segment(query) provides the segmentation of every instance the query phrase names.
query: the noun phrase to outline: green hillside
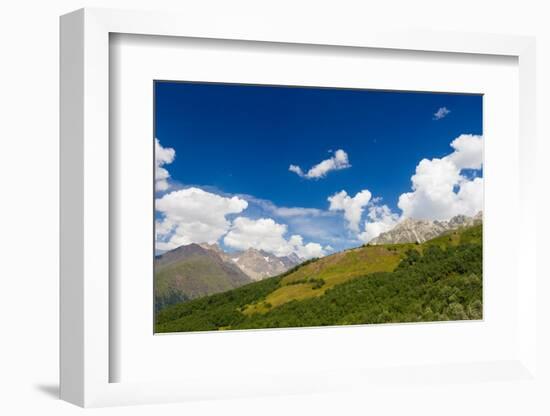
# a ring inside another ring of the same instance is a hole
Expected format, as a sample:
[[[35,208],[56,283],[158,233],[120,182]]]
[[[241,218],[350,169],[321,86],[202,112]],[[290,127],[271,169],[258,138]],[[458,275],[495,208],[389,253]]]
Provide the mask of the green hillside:
[[[280,276],[245,285],[239,288],[168,307],[156,315],[156,332],[204,331],[208,330],[291,327],[400,322],[476,319],[482,319],[482,225],[451,232],[421,244],[399,244],[375,246],[365,246],[304,263]]]
[[[224,292],[248,283],[252,280],[233,264],[225,262],[217,255],[196,245],[191,245],[178,248],[155,260],[155,279],[154,283],[155,297],[155,310],[159,311],[167,306],[216,293]]]

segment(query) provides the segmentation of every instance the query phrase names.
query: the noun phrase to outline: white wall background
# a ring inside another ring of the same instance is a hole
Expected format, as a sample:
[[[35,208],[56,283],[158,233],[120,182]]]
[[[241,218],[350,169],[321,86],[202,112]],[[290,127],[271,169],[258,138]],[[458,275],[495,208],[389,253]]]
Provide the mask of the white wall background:
[[[0,138],[1,142],[0,159],[2,200],[0,204],[0,302],[2,327],[0,346],[0,413],[7,415],[30,414],[72,415],[83,411],[56,399],[58,378],[58,65],[58,16],[83,6],[172,10],[208,15],[213,13],[231,16],[237,14],[268,16],[284,25],[287,20],[302,22],[305,30],[311,21],[324,22],[328,25],[374,25],[415,27],[447,30],[536,35],[538,39],[538,102],[540,217],[540,236],[549,232],[549,222],[545,204],[549,187],[548,162],[550,127],[547,121],[550,109],[550,32],[545,1],[463,0],[459,2],[439,0],[347,1],[271,0],[267,1],[105,0],[72,1],[68,0],[5,0],[0,11]],[[432,386],[429,397],[421,387],[396,393],[389,385],[386,394],[373,397],[366,391],[361,397],[343,392],[327,395],[255,399],[93,410],[100,415],[183,414],[201,415],[252,414],[266,415],[285,414],[444,414],[449,415],[462,414],[550,414],[550,407],[542,390],[502,383],[475,387],[459,383],[452,386]],[[546,328],[550,328],[550,303],[545,301],[544,293],[550,293],[550,285],[544,280],[539,286],[541,315]],[[549,375],[550,330],[541,331],[541,364]],[[543,238],[539,237],[540,258],[544,260]],[[549,268],[540,262],[546,276],[550,277]]]

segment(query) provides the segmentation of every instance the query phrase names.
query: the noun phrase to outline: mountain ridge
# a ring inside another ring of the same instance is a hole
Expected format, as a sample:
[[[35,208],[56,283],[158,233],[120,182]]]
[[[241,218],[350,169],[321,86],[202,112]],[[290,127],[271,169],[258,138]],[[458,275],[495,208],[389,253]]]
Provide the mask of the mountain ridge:
[[[212,244],[202,243],[198,245],[205,249],[214,251],[224,260],[235,264],[239,269],[253,280],[257,281],[280,274],[303,261],[293,253],[291,255],[278,257],[261,249],[249,248],[245,250],[233,252],[224,252],[217,243]]]
[[[182,302],[200,297],[233,289],[253,281],[235,265],[222,259],[214,250],[204,248],[197,244],[189,244],[175,249],[155,258],[154,262],[155,266],[154,290],[155,294],[155,309],[159,310],[171,304]]]
[[[248,284],[233,290],[171,306],[155,316],[155,332],[170,332],[273,328],[406,322],[483,319],[482,266],[482,224],[452,230],[424,243],[418,244],[412,243],[380,245],[366,245],[305,262],[281,275]]]
[[[160,310],[172,304],[186,301],[236,288],[248,283],[257,281],[283,273],[301,262],[297,257],[277,257],[264,251],[251,248],[240,252],[228,253],[224,252],[218,244],[194,243],[183,245],[155,257],[155,310]]]
[[[386,271],[395,266],[399,260],[401,251],[408,244],[420,244],[455,231],[482,223],[482,211],[474,216],[457,215],[446,221],[434,220],[405,219],[396,225],[393,229],[381,234],[366,245],[374,247],[395,244],[404,246],[397,251],[389,251],[385,250],[362,254],[361,247],[345,250],[323,258],[318,261],[312,260],[304,262],[294,254],[286,257],[277,257],[263,250],[254,248],[236,252],[224,252],[218,244],[196,243],[180,246],[155,258],[155,309],[159,310],[171,304],[183,302],[237,288],[243,285],[283,274],[301,264],[310,264],[284,279],[285,285],[276,291],[264,302],[248,305],[246,313],[253,313],[265,310],[265,304],[277,305],[289,297],[306,298],[323,294],[329,289],[347,279],[367,272]],[[336,278],[329,264],[344,261],[349,256],[366,264],[357,263],[343,275],[336,270]],[[327,264],[321,271],[319,267],[323,264]]]
[[[371,245],[413,243],[423,243],[439,236],[449,231],[456,230],[460,228],[481,224],[483,215],[481,210],[473,216],[457,215],[447,220],[427,220],[407,218],[396,224],[392,229],[381,234],[367,243]]]

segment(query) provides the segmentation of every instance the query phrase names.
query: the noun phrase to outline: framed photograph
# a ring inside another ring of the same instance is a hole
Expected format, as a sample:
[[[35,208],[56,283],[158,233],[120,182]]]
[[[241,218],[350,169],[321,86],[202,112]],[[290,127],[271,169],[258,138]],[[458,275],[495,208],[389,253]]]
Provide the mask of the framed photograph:
[[[155,333],[303,327],[437,321],[480,320],[483,316],[482,278],[483,168],[482,95],[384,91],[355,89],[155,81],[155,260],[154,265]]]
[[[212,24],[187,16],[107,10],[85,9],[61,17],[61,397],[82,407],[384,388],[384,384],[432,386],[459,379],[476,389],[483,383],[536,381],[536,254],[525,242],[536,242],[534,208],[534,39],[504,35],[353,32],[285,27],[247,20]],[[516,218],[516,227],[502,227],[505,218]]]

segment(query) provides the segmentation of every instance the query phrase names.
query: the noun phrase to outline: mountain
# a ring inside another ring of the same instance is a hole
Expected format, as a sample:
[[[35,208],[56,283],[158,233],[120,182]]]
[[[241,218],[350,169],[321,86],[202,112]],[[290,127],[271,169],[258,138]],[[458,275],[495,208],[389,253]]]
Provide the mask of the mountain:
[[[262,250],[250,249],[240,252],[226,253],[216,244],[201,243],[185,245],[165,253],[155,259],[155,299],[156,311],[168,305],[232,289],[251,282],[278,275],[299,264],[301,260],[295,255],[283,257],[277,257]]]
[[[288,256],[278,257],[263,250],[259,250],[252,248],[246,250],[229,253],[223,251],[218,244],[211,244],[203,243],[199,245],[205,249],[214,251],[224,260],[232,263],[237,266],[240,270],[253,280],[256,281],[269,277],[275,276],[282,273],[295,266],[303,261],[294,253]]]
[[[317,259],[306,261],[280,275],[247,284],[235,289],[167,307],[155,315],[155,332],[205,331],[260,328],[307,327],[315,326],[477,319],[483,318],[482,289],[482,224],[464,226],[471,221],[466,218],[455,218],[449,226],[458,227],[423,243],[366,245]]]
[[[292,256],[278,257],[264,251],[251,248],[245,251],[228,254],[224,254],[247,275],[252,279],[256,281],[269,277],[278,275],[286,271],[290,268],[300,263],[300,259],[294,254]]]
[[[290,255],[278,258],[282,261],[286,268],[286,270],[293,268],[302,263],[304,260],[296,255],[295,253],[291,253]]]
[[[407,243],[421,243],[437,237],[449,231],[458,229],[464,227],[468,227],[482,223],[482,211],[472,217],[462,215],[458,215],[447,221],[407,219],[400,222],[391,230],[383,233],[369,242],[370,245]]]
[[[155,299],[155,309],[160,310],[168,305],[204,296],[229,290],[253,281],[234,264],[223,259],[221,255],[213,249],[204,248],[197,244],[191,244],[182,246],[158,256],[155,260],[155,279],[154,283]]]

